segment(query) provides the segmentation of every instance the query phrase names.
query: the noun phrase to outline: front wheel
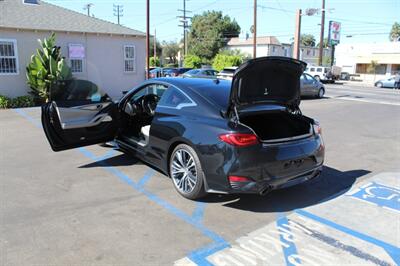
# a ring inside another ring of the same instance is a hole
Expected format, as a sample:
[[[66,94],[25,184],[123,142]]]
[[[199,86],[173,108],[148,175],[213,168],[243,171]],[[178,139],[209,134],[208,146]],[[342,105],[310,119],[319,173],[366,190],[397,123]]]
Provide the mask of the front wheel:
[[[381,82],[377,82],[379,83],[376,83],[376,87],[381,88],[383,87],[383,84]]]
[[[179,144],[174,150],[171,155],[169,165],[169,173],[175,188],[183,197],[190,199],[198,199],[205,196],[206,194],[204,187],[204,173],[201,166],[200,161],[194,149],[188,145],[184,144]]]

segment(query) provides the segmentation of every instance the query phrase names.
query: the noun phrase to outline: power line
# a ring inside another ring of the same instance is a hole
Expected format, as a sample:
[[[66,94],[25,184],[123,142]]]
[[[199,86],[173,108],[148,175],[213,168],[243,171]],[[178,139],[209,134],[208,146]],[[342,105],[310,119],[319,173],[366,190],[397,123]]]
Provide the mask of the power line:
[[[120,17],[123,17],[123,5],[117,5],[113,4],[114,17],[115,16],[117,16],[117,20],[119,26],[120,24]]]

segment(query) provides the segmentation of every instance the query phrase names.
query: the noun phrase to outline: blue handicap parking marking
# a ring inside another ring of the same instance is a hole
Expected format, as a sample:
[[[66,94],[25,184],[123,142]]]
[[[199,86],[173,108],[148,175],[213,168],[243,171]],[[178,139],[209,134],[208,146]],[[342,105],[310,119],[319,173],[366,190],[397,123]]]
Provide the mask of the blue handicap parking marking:
[[[400,210],[400,189],[380,184],[375,182],[372,182],[364,186],[363,186],[352,194],[350,196],[366,202],[372,203],[384,208],[393,210],[399,212]]]

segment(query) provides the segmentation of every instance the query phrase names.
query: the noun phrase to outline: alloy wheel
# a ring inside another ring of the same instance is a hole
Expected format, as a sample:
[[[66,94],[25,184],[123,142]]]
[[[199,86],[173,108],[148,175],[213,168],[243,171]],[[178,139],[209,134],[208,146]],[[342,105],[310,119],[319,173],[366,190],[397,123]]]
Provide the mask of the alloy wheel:
[[[170,166],[171,172],[171,176],[176,187],[180,192],[184,194],[188,194],[192,192],[196,185],[198,176],[197,171],[196,165],[193,156],[189,152],[183,149],[179,149],[175,151],[175,152],[171,161]]]

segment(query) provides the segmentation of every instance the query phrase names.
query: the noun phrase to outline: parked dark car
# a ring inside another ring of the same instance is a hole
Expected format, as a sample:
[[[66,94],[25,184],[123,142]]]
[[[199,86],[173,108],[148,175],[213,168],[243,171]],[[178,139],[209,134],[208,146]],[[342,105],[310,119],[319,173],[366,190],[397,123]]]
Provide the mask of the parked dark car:
[[[183,74],[182,76],[188,78],[204,78],[213,79],[217,78],[218,71],[217,71],[213,69],[192,69]]]
[[[149,78],[153,78],[162,77],[163,70],[161,69],[163,68],[153,68],[153,69],[149,71]]]
[[[115,140],[121,150],[131,153],[171,177],[173,185],[180,194],[186,198],[195,199],[209,193],[254,193],[265,194],[271,190],[299,184],[316,177],[320,174],[324,159],[324,147],[319,124],[314,120],[301,114],[299,107],[300,101],[300,87],[299,78],[305,68],[305,63],[294,59],[282,57],[266,57],[250,60],[238,68],[232,82],[215,79],[162,78],[149,80],[130,91],[116,104],[105,94],[89,83],[83,84],[76,80],[68,82],[53,91],[51,101],[42,106],[42,122],[45,133],[53,150],[58,151]]]
[[[323,98],[323,97],[325,93],[325,86],[319,81],[312,76],[306,73],[303,73],[300,78],[300,84],[301,96],[310,96],[318,98]]]
[[[180,76],[186,72],[192,69],[193,68],[172,68],[174,69],[169,69],[165,71],[164,72],[164,77],[176,77]]]

